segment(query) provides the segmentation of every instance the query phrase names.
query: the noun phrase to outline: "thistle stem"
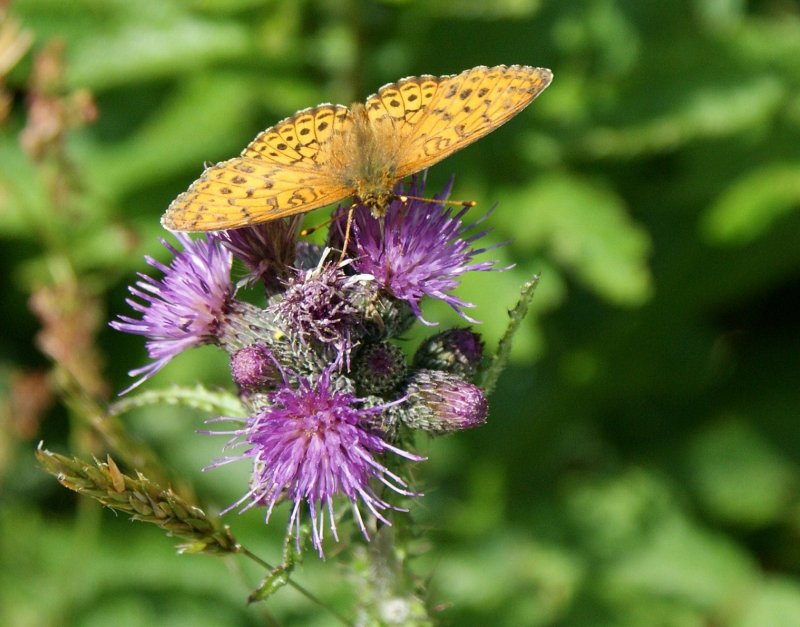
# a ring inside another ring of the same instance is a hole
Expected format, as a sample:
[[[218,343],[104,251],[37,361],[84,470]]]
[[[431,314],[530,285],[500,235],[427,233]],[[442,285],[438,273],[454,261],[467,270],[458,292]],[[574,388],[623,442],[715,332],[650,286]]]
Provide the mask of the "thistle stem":
[[[520,294],[520,299],[514,308],[508,312],[510,320],[507,329],[498,344],[497,350],[491,361],[481,374],[480,385],[484,390],[487,396],[492,392],[500,375],[508,363],[513,338],[527,314],[539,281],[539,275],[535,275],[523,285]]]
[[[293,588],[310,601],[329,612],[333,616],[342,624],[352,627],[353,623],[340,613],[320,599],[306,588],[289,577],[286,584]],[[274,567],[244,547],[241,547],[239,552],[246,556],[267,570],[273,570]]]

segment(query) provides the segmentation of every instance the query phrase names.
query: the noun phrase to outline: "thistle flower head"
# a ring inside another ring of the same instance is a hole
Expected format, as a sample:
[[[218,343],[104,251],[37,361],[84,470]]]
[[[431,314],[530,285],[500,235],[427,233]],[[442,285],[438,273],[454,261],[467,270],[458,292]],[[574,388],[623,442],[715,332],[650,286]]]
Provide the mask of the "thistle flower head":
[[[210,236],[193,240],[186,234],[175,234],[184,249],[180,251],[164,240],[163,245],[175,255],[168,266],[147,256],[147,263],[164,274],[160,281],[139,272],[140,280],[128,289],[135,298],[127,298],[127,303],[137,312],[142,314],[141,320],[122,315],[110,324],[115,330],[141,335],[147,338],[146,348],[152,363],[129,372],[130,376],[145,375],[125,391],[132,389],[154,374],[178,354],[188,348],[216,342],[219,334],[221,321],[233,298],[234,289],[230,281],[231,254]]]
[[[367,395],[383,395],[395,389],[403,379],[407,369],[405,354],[400,348],[387,342],[378,342],[365,345],[359,351],[354,361],[352,375],[357,390],[361,393]]]
[[[361,330],[361,323],[358,304],[369,296],[371,276],[362,274],[349,276],[339,264],[326,263],[327,254],[323,256],[318,265],[311,270],[297,271],[287,284],[283,296],[270,306],[270,310],[284,329],[308,345],[334,349],[335,360],[340,364],[349,364],[350,352]]]
[[[353,233],[348,251],[353,260],[353,267],[359,272],[374,276],[376,283],[395,297],[407,302],[419,320],[428,325],[421,313],[420,302],[426,296],[444,301],[466,319],[472,321],[463,310],[474,305],[450,294],[458,285],[462,275],[469,271],[485,271],[495,269],[495,261],[474,262],[473,257],[487,249],[471,247],[474,242],[486,234],[487,229],[468,235],[474,225],[464,225],[463,218],[469,208],[453,209],[439,203],[412,199],[405,201],[398,199],[390,204],[382,223],[373,217],[368,206],[356,207],[353,222]],[[399,185],[396,190],[397,195],[424,196],[424,180],[415,176],[408,190]],[[448,199],[453,180],[441,192],[433,197],[438,200]],[[341,231],[345,219],[337,219],[337,228]]]
[[[300,220],[296,217],[221,233],[194,241],[185,235],[178,235],[183,251],[167,246],[175,256],[168,266],[148,259],[164,275],[159,281],[141,274],[129,303],[142,319],[122,316],[111,325],[116,329],[145,336],[152,363],[130,374],[150,376],[185,348],[213,342],[230,354],[232,376],[249,417],[238,424],[228,445],[240,451],[211,466],[245,459],[253,466],[247,493],[228,509],[264,507],[267,523],[277,503],[291,502],[287,534],[293,535],[300,550],[301,526],[310,526],[312,544],[322,557],[325,532],[338,541],[336,503],[349,500],[358,529],[369,540],[363,510],[387,526],[391,524],[390,510],[404,511],[392,503],[391,493],[414,497],[397,469],[400,459],[416,461],[424,459],[394,445],[408,427],[437,435],[478,426],[486,420],[487,402],[482,390],[465,380],[475,374],[483,352],[480,337],[468,329],[453,329],[435,335],[420,346],[411,369],[400,341],[414,320],[424,321],[419,304],[425,296],[445,301],[467,320],[464,309],[473,306],[451,294],[465,272],[497,269],[493,261],[476,262],[473,258],[484,250],[472,246],[487,231],[473,232],[463,221],[467,208],[451,209],[435,202],[407,198],[390,203],[383,220],[375,220],[367,207],[356,208],[347,259],[337,263],[330,260],[330,250],[296,241]],[[259,280],[267,287],[267,305],[262,307],[237,299],[229,277],[234,254],[250,268],[249,281]],[[395,191],[413,196],[424,195],[421,177]],[[328,237],[332,244],[342,246],[344,220],[337,220]],[[449,184],[437,199],[449,196]]]
[[[275,220],[237,229],[220,231],[216,235],[220,242],[247,266],[249,272],[245,278],[245,283],[253,283],[259,280],[263,282],[268,293],[276,293],[282,289],[284,280],[288,278],[290,269],[295,262],[298,233],[302,219],[302,213],[285,219]]]
[[[369,427],[369,418],[383,410],[385,406],[366,407],[352,392],[338,390],[332,367],[314,379],[293,377],[268,395],[270,404],[238,430],[239,444],[249,447],[240,457],[223,459],[220,463],[246,458],[253,461],[253,474],[249,492],[229,509],[244,504],[244,510],[257,505],[265,507],[267,523],[277,502],[283,497],[292,503],[288,533],[293,531],[299,546],[302,511],[307,508],[310,519],[312,543],[322,557],[324,531],[327,526],[338,542],[335,520],[334,498],[341,495],[351,502],[355,518],[363,535],[369,539],[358,505],[363,505],[384,524],[392,524],[381,512],[388,509],[400,510],[385,501],[371,485],[371,480],[378,481],[401,495],[414,495],[406,489],[406,483],[378,460],[379,455],[390,452],[415,461],[422,458],[392,446]]]

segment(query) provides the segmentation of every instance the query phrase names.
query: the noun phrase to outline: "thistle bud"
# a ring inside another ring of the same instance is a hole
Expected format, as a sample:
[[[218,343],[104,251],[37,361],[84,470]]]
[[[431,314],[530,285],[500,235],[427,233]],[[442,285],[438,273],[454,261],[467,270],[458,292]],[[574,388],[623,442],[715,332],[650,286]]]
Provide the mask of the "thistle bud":
[[[443,371],[429,370],[419,370],[412,375],[407,386],[407,411],[403,412],[403,419],[407,426],[434,434],[444,434],[476,427],[484,423],[488,412],[488,402],[482,390],[458,376]]]
[[[453,328],[427,338],[419,347],[414,357],[414,367],[419,368],[444,371],[461,376],[465,379],[471,379],[475,374],[482,359],[484,346],[480,335],[467,328]]]
[[[232,376],[241,393],[246,393],[271,389],[281,382],[281,375],[269,350],[262,344],[255,344],[243,348],[232,354],[230,361]]]
[[[365,345],[359,352],[353,366],[353,378],[356,384],[357,391],[362,395],[383,395],[395,389],[405,377],[407,367],[404,353],[397,346],[384,342]]]

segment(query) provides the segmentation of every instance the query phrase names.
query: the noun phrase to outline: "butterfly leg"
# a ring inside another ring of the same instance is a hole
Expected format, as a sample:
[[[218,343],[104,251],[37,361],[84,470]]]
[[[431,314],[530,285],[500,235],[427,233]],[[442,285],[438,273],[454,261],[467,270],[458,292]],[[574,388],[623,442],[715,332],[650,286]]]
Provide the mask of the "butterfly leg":
[[[349,206],[345,230],[341,253],[339,260],[340,264],[343,261],[346,254],[348,248],[351,231],[354,212],[356,206],[355,202]]]

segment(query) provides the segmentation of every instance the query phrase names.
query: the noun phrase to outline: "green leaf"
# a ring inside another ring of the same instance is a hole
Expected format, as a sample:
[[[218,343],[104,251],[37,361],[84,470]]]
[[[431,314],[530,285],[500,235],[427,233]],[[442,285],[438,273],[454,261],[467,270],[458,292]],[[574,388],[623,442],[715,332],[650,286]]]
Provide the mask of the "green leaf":
[[[734,627],[760,627],[768,625],[800,625],[800,583],[792,577],[769,577],[747,595],[748,603],[742,615],[735,621],[731,623]]]
[[[500,375],[507,365],[511,349],[512,340],[528,312],[530,304],[533,299],[539,280],[539,276],[534,276],[522,286],[518,303],[509,313],[509,322],[505,333],[499,343],[496,351],[489,364],[480,374],[480,386],[485,390],[487,395],[491,393],[495,386]]]
[[[779,163],[750,170],[746,175],[732,183],[703,215],[701,224],[704,236],[713,243],[734,245],[749,243],[765,233],[784,217],[800,208],[800,163]]]
[[[469,18],[511,19],[531,16],[538,12],[542,4],[542,0],[498,0],[488,3],[481,0],[431,0],[431,1],[419,4],[419,8],[429,14],[444,18],[451,18],[456,17],[460,19]]]
[[[516,212],[496,212],[497,219],[509,221],[506,230],[512,230],[515,223],[524,222],[527,228],[514,230],[514,246],[548,250],[554,259],[572,270],[588,286],[614,304],[630,306],[640,305],[649,297],[652,287],[652,279],[647,264],[647,258],[650,251],[650,240],[645,230],[630,219],[623,201],[612,191],[605,186],[576,175],[553,174],[542,176],[533,184],[503,204],[516,208]]]
[[[665,599],[680,599],[685,605],[702,607],[706,612],[722,609],[728,601],[751,590],[757,579],[757,570],[748,555],[723,535],[703,530],[677,515],[660,521],[653,521],[653,528],[623,555],[609,568],[607,583],[609,596],[624,606],[643,596]]]
[[[22,151],[17,143],[6,137],[0,137],[0,162],[4,165],[0,169],[0,234],[18,236],[38,234],[39,229],[51,222],[49,214],[51,207],[51,200],[43,183],[41,174]]]
[[[260,583],[258,587],[248,596],[248,602],[252,603],[265,600],[281,588],[289,583],[290,579],[290,574],[293,569],[294,564],[276,566],[270,572]]]
[[[746,130],[763,127],[773,118],[785,99],[786,91],[781,82],[770,76],[758,76],[746,81],[741,81],[728,85],[713,85],[703,84],[684,96],[680,105],[662,114],[654,114],[652,119],[625,126],[614,127],[601,126],[589,131],[579,144],[579,150],[597,158],[618,157],[632,157],[669,150],[674,150],[698,139],[732,136]]]
[[[250,81],[246,78],[226,75],[212,74],[197,77],[185,82],[154,118],[150,119],[129,139],[108,148],[97,147],[85,155],[95,185],[109,197],[118,198],[131,191],[192,167],[200,174],[204,161],[224,158],[240,151],[242,141],[235,139],[241,135],[243,123],[248,119],[247,113],[252,104]]]
[[[787,515],[792,504],[796,490],[796,473],[791,463],[754,428],[743,419],[729,418],[705,429],[694,438],[687,453],[689,477],[697,495],[706,509],[716,517],[728,522],[751,528],[759,528],[778,523]]]
[[[193,72],[198,68],[217,61],[228,60],[244,56],[251,50],[250,34],[243,24],[221,19],[207,20],[176,12],[168,8],[169,3],[139,2],[135,12],[138,18],[130,17],[117,23],[112,22],[75,41],[70,51],[67,73],[68,85],[98,90],[160,77]]]

